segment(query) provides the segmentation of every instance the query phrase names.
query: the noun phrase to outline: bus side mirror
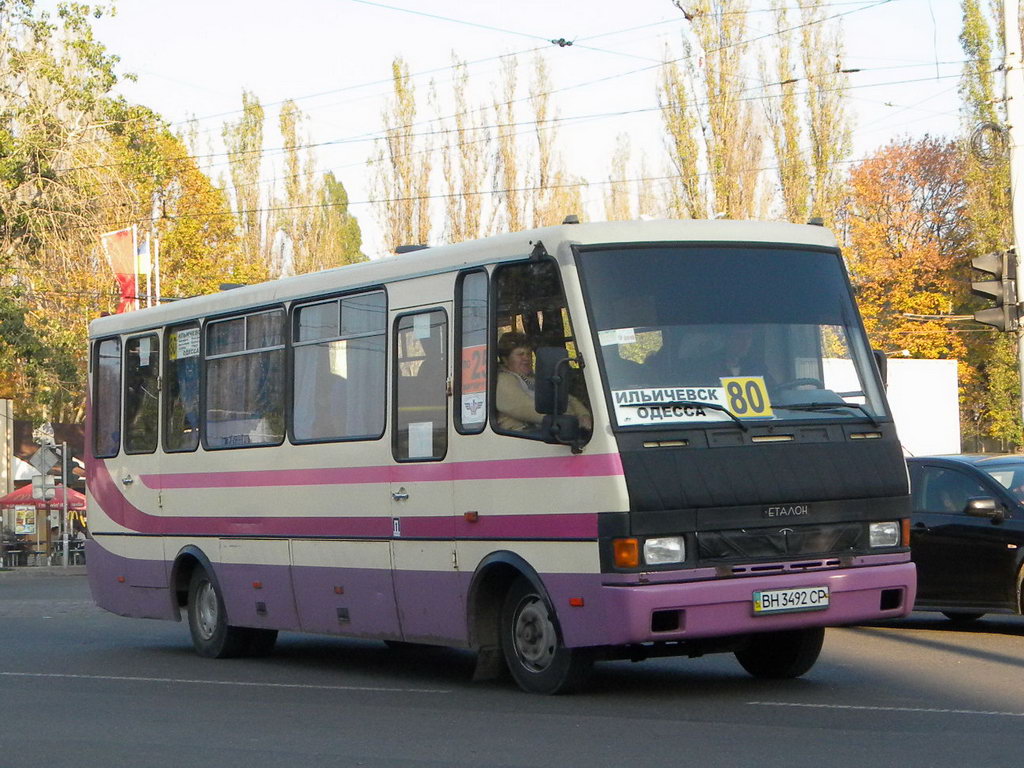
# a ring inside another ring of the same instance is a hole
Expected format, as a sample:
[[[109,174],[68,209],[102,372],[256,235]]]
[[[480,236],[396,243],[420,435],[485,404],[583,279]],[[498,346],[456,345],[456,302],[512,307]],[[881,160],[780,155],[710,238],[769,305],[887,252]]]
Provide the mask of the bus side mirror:
[[[544,442],[554,444],[569,445],[573,447],[575,452],[581,440],[580,426],[578,417],[571,415],[545,415],[541,427],[541,435]]]
[[[872,350],[872,354],[882,382],[883,386],[887,388],[887,365],[888,359],[884,352],[880,350]]]
[[[535,410],[541,414],[559,416],[565,413],[568,407],[568,383],[566,375],[569,369],[569,360],[566,350],[560,347],[539,347],[536,351],[535,398]]]

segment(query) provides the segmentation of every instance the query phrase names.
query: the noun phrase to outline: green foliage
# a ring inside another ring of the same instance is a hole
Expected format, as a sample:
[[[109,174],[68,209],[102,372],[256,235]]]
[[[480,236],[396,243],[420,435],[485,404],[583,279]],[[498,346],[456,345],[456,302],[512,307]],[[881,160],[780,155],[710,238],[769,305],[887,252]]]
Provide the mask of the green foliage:
[[[1002,447],[1022,445],[1022,432],[1019,375],[1012,337],[1006,333],[973,334],[967,359],[976,376],[974,385],[967,388],[962,419],[965,435],[978,441],[993,437]],[[972,236],[962,251],[965,266],[975,256],[1009,247],[1013,243],[1009,161],[1005,159],[993,165],[983,163],[968,152],[966,168],[966,210],[972,226]],[[1001,55],[1000,45],[978,0],[962,0],[964,25],[960,37],[966,60],[960,87],[965,132],[969,134],[982,122],[999,122],[997,90],[994,77],[995,63]],[[976,302],[967,309],[976,308],[980,302]]]

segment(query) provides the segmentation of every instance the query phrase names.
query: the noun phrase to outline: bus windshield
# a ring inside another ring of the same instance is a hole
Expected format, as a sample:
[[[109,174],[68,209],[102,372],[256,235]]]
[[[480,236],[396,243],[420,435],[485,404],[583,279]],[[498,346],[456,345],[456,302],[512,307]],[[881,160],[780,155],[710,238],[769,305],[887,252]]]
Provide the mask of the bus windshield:
[[[579,264],[617,425],[621,427],[698,422],[739,422],[823,419],[866,419],[873,422],[886,413],[873,370],[873,363],[837,252],[771,246],[714,244],[579,248]]]

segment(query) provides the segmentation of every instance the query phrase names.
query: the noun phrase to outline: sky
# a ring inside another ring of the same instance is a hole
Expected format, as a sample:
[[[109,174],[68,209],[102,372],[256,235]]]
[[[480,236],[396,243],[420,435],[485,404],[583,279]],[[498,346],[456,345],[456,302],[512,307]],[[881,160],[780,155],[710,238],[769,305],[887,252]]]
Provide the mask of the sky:
[[[671,0],[298,0],[274,3],[258,0],[119,0],[116,17],[94,21],[97,38],[121,58],[121,71],[135,73],[138,82],[123,81],[118,88],[128,99],[158,111],[179,130],[190,117],[198,121],[202,151],[222,153],[222,124],[238,118],[243,88],[256,94],[266,110],[267,191],[281,193],[280,168],[275,165],[277,115],[281,100],[293,99],[306,116],[305,133],[316,149],[320,171],[333,171],[350,192],[351,212],[360,219],[366,254],[376,256],[383,249],[372,206],[367,163],[382,123],[381,114],[390,93],[390,67],[395,57],[402,57],[413,74],[422,120],[436,116],[426,103],[431,80],[438,91],[443,115],[450,90],[452,54],[469,63],[471,101],[490,101],[499,81],[500,55],[519,54],[523,94],[530,76],[529,60],[539,52],[546,56],[555,90],[550,100],[559,117],[558,146],[569,172],[592,182],[583,194],[588,217],[599,218],[616,135],[628,133],[635,158],[643,151],[654,170],[661,171],[664,142],[656,96],[657,66],[667,47],[678,57],[686,20]],[[959,0],[828,0],[827,15],[838,17],[845,34],[844,68],[861,70],[850,75],[849,105],[855,116],[854,158],[862,157],[897,137],[954,134],[959,128],[957,89],[963,58],[957,39],[961,21]],[[770,38],[773,28],[767,0],[750,0],[750,37]],[[226,169],[223,156],[214,156],[208,171],[215,176]],[[551,43],[560,39],[574,42],[570,47]],[[525,103],[518,119],[530,119]]]

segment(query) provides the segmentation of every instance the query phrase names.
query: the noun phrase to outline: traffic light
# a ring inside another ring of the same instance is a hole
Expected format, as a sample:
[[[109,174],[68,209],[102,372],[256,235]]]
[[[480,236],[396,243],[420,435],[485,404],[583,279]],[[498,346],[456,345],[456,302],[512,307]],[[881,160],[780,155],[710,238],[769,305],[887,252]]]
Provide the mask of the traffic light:
[[[999,331],[1012,331],[1017,329],[1019,317],[1016,283],[1017,258],[1013,248],[1000,252],[990,253],[973,259],[971,263],[973,268],[991,276],[996,279],[972,282],[972,295],[993,299],[995,303],[993,307],[979,311],[974,314],[974,319],[979,322],[996,327]]]

